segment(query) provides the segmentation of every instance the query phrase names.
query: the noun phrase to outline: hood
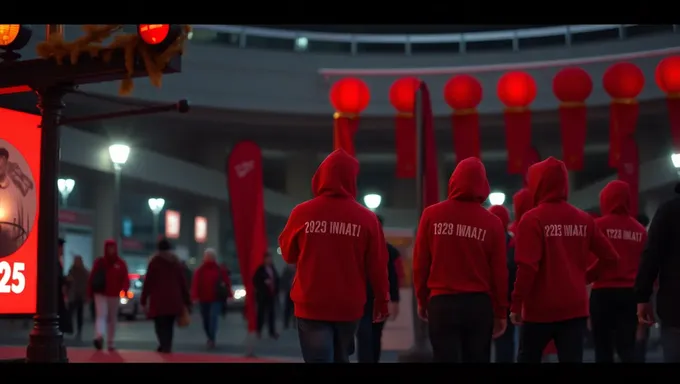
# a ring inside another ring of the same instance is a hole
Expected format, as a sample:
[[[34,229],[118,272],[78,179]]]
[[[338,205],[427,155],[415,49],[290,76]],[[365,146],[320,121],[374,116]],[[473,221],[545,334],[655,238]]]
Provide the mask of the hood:
[[[501,205],[494,205],[489,208],[489,211],[495,215],[500,219],[503,224],[503,227],[507,230],[508,226],[510,222],[510,215],[508,210],[505,206]]]
[[[607,184],[600,193],[600,210],[603,215],[613,214],[622,215],[630,215],[631,194],[629,185],[625,182],[616,180]]]
[[[117,242],[113,239],[109,239],[105,241],[104,246],[104,259],[110,262],[114,262],[118,260],[119,257],[118,254]],[[106,251],[108,247],[113,247],[115,251],[113,255],[108,254]]]
[[[463,201],[471,201],[481,203],[487,200],[490,191],[490,187],[488,182],[484,165],[478,158],[470,157],[459,162],[452,174],[449,180],[448,189],[448,199]]]
[[[512,199],[513,203],[514,215],[515,223],[518,223],[526,212],[533,208],[533,201],[532,196],[529,190],[524,188],[514,194]]]
[[[357,160],[342,150],[338,149],[329,154],[319,166],[312,180],[312,189],[315,196],[347,197],[356,198],[357,178],[359,171],[359,164]]]
[[[568,196],[568,174],[565,166],[563,162],[553,157],[550,157],[529,167],[528,172],[528,189],[533,197],[533,201],[535,205],[542,203],[566,201]]]

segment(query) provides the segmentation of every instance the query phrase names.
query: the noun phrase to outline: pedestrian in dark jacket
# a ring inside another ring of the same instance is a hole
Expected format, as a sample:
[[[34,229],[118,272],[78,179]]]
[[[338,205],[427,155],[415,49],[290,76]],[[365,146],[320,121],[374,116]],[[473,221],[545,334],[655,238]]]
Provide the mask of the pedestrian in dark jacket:
[[[191,295],[193,300],[198,302],[204,330],[207,338],[207,345],[209,349],[215,348],[215,344],[220,314],[227,301],[232,295],[230,280],[226,269],[216,263],[216,251],[210,248],[205,250],[202,264],[196,269],[191,286]]]
[[[68,279],[70,285],[69,290],[69,307],[72,315],[75,314],[76,320],[76,338],[80,341],[82,332],[84,307],[87,300],[87,284],[89,280],[89,270],[85,267],[82,256],[75,256],[73,264],[69,271],[67,279]]]
[[[512,235],[507,229],[510,223],[510,217],[508,209],[501,205],[494,205],[489,208],[489,211],[497,216],[501,221],[506,229],[506,246],[508,273],[508,300],[510,300],[515,280],[516,266],[514,260],[514,243]],[[505,333],[494,340],[495,354],[495,362],[500,363],[511,363],[515,361],[516,353],[517,350],[515,340],[515,326],[509,321]]]
[[[157,251],[148,266],[140,302],[145,309],[148,317],[152,319],[159,344],[157,351],[163,353],[171,353],[172,343],[175,323],[178,317],[191,307],[189,291],[184,273],[179,259],[171,250],[171,245],[167,239],[161,239],[158,244]]]
[[[378,363],[380,359],[382,347],[381,342],[386,319],[379,322],[373,322],[373,309],[374,295],[369,283],[367,281],[367,299],[364,309],[364,315],[360,321],[357,333],[357,358],[359,363]],[[395,320],[399,313],[399,280],[395,262],[400,256],[399,250],[391,244],[386,243],[389,258],[386,267],[388,272],[389,290],[390,295],[389,310],[391,320]],[[382,217],[377,217],[382,226],[384,222]]]
[[[656,321],[651,298],[657,278],[659,286],[656,297],[656,312],[660,320],[662,336],[662,344],[665,362],[680,363],[680,296],[680,195],[659,206],[653,218],[648,233],[647,244],[643,253],[634,288],[638,303],[637,311],[639,320],[642,324],[651,325]],[[680,183],[675,188],[676,193],[680,193]]]
[[[69,283],[64,274],[63,265],[64,261],[63,254],[64,250],[63,249],[65,241],[63,239],[59,239],[58,244],[58,284],[60,288],[57,292],[58,298],[59,330],[65,334],[73,334],[73,327],[71,315],[67,302],[67,296],[69,287]]]
[[[277,340],[279,336],[276,331],[275,320],[275,308],[279,285],[279,275],[274,267],[271,254],[265,254],[263,263],[256,271],[253,278],[253,282],[255,290],[257,309],[257,331],[258,337],[261,337],[261,332],[267,322],[270,337]]]

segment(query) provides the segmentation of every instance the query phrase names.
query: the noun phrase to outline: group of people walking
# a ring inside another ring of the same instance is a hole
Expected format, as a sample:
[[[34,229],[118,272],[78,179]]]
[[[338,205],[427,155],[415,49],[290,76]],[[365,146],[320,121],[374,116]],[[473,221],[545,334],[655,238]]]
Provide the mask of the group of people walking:
[[[664,361],[680,362],[680,314],[677,303],[680,298],[680,242],[677,231],[680,214],[680,197],[660,206],[648,231],[632,214],[630,186],[620,180],[609,183],[600,194],[601,217],[596,218],[568,203],[568,178],[565,163],[551,157],[528,168],[527,187],[513,196],[514,223],[507,209],[499,205],[484,209],[490,190],[483,163],[474,157],[459,162],[448,183],[448,199],[425,209],[420,219],[413,256],[413,279],[419,317],[428,323],[434,362],[490,362],[492,345],[495,339],[497,361],[510,362],[541,362],[546,348],[553,341],[560,362],[582,362],[585,330],[590,322],[597,362],[612,362],[616,353],[622,362],[636,361],[636,334],[657,320],[650,300],[658,280],[657,311],[661,323]],[[394,309],[389,300],[398,300],[387,279],[391,249],[386,244],[379,219],[356,201],[357,160],[338,149],[324,160],[311,181],[315,197],[295,207],[279,239],[283,259],[297,268],[291,292],[303,358],[307,362],[347,362],[355,349],[354,335],[361,335],[370,327],[375,332]],[[519,351],[515,345],[514,326],[519,328]]]

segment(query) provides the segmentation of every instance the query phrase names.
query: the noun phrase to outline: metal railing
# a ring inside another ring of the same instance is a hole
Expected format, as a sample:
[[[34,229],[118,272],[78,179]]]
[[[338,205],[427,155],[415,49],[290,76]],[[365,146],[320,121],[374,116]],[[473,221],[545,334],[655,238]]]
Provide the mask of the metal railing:
[[[620,25],[572,25],[497,31],[442,34],[407,34],[403,35],[387,34],[367,34],[329,33],[305,31],[296,31],[233,25],[195,25],[194,29],[197,35],[209,36],[230,35],[229,43],[244,48],[254,46],[247,41],[249,37],[281,41],[288,41],[291,45],[283,45],[288,49],[302,52],[307,51],[310,43],[334,43],[347,47],[346,52],[355,55],[363,52],[361,48],[367,44],[376,45],[398,45],[397,51],[401,51],[407,55],[412,54],[413,48],[425,45],[446,44],[455,44],[458,53],[465,53],[469,51],[467,44],[501,42],[508,42],[508,46],[514,51],[520,51],[524,41],[531,39],[551,38],[564,37],[560,42],[567,46],[571,45],[574,37],[611,31],[614,39],[626,39],[628,30],[643,25],[631,24]],[[677,25],[660,26],[669,33],[678,31]]]

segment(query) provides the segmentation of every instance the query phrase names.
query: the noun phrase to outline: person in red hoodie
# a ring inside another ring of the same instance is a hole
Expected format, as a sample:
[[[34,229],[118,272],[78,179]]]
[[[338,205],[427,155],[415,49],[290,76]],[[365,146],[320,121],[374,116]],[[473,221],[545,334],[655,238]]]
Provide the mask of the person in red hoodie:
[[[541,362],[543,351],[550,341],[554,338],[560,362],[582,362],[584,334],[589,313],[586,283],[595,280],[603,270],[616,267],[618,255],[609,241],[595,226],[594,220],[589,214],[567,203],[568,191],[568,179],[566,167],[562,161],[550,157],[531,166],[528,171],[528,185],[535,207],[524,214],[517,226],[515,257],[517,268],[515,286],[512,296],[511,319],[516,326],[521,324],[519,362]],[[589,252],[594,253],[598,259],[593,268],[588,269]]]
[[[114,340],[119,308],[119,303],[121,292],[125,293],[129,290],[130,284],[127,266],[124,260],[119,255],[116,240],[106,240],[104,247],[104,256],[96,259],[89,277],[88,286],[88,297],[93,298],[95,305],[96,316],[95,323],[95,337],[93,342],[96,349],[101,350],[103,346],[103,337],[106,333],[107,341],[108,350],[114,350]]]
[[[168,240],[163,238],[157,243],[157,252],[152,258],[147,268],[140,302],[148,317],[154,320],[154,327],[158,342],[157,352],[164,353],[171,353],[175,321],[176,323],[178,317],[191,308],[190,294],[184,270],[179,258],[173,253],[171,244]]]
[[[197,301],[199,305],[203,328],[207,338],[207,345],[209,349],[214,349],[220,314],[228,299],[232,296],[231,283],[226,269],[217,264],[215,250],[209,248],[204,251],[203,263],[195,270],[191,285],[191,296],[193,301]]]
[[[646,230],[630,213],[631,195],[629,185],[625,182],[616,180],[607,184],[600,194],[600,208],[603,216],[595,220],[596,225],[608,238],[620,256],[620,261],[616,267],[603,270],[598,279],[594,281],[590,298],[590,310],[593,339],[595,346],[595,362],[614,362],[614,349],[623,363],[636,362],[635,355],[637,320],[637,303],[633,288],[646,238]]]
[[[283,259],[288,263],[296,265],[296,274],[292,284],[291,297],[294,302],[300,344],[304,361],[310,363],[338,362],[347,363],[354,348],[354,338],[358,323],[363,315],[367,289],[367,276],[374,294],[374,321],[384,321],[388,315],[389,290],[387,265],[388,259],[387,248],[382,230],[376,215],[356,201],[356,181],[359,169],[359,162],[342,150],[335,150],[321,163],[312,180],[314,198],[298,205],[293,209],[279,239]]]
[[[447,200],[427,207],[420,218],[413,255],[413,277],[419,317],[428,322],[434,362],[490,362],[492,337],[498,337],[504,333],[507,325],[507,309],[508,271],[506,263],[506,231],[501,220],[482,206],[488,197],[490,190],[484,166],[478,158],[467,158],[459,163],[450,177]]]

